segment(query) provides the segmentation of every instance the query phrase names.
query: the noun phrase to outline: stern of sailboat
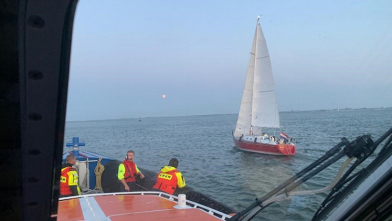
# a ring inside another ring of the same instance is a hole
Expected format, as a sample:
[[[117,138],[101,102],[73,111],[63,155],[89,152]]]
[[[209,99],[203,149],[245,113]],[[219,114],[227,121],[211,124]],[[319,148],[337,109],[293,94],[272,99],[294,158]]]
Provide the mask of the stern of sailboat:
[[[283,155],[292,156],[296,154],[296,149],[295,145],[291,144],[279,144],[277,145],[279,149],[279,150]]]

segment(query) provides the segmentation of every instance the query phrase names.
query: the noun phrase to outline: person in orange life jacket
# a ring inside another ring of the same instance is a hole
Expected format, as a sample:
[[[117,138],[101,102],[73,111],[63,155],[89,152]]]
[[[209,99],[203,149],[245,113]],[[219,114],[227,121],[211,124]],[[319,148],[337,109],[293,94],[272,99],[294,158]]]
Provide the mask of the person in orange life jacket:
[[[60,186],[60,197],[73,196],[81,195],[80,194],[80,189],[78,185],[78,176],[77,171],[76,169],[72,167],[76,163],[76,159],[74,155],[71,154],[66,157],[66,164],[64,164],[61,171]]]
[[[177,169],[179,161],[175,158],[172,158],[170,161],[168,166],[164,166],[161,170],[157,176],[157,181],[155,185],[153,186],[153,190],[156,190],[165,192],[171,194],[178,194],[179,192],[179,188],[182,188],[186,186],[184,177],[182,175]]]
[[[118,180],[121,182],[120,187],[120,192],[131,191],[135,191],[136,189],[136,180],[135,175],[139,175],[142,180],[145,177],[138,168],[136,164],[133,160],[135,155],[134,151],[130,150],[129,150],[125,159],[119,166],[118,171]]]

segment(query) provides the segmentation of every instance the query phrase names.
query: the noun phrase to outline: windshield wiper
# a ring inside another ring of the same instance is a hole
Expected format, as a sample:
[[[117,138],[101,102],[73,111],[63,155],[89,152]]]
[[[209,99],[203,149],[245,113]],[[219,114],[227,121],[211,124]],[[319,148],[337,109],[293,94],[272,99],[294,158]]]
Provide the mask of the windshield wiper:
[[[365,135],[358,137],[350,143],[344,136],[341,140],[342,141],[328,151],[320,158],[295,175],[261,198],[256,200],[248,207],[228,220],[250,220],[256,216],[261,211],[270,205],[274,202],[289,198],[293,195],[300,195],[297,193],[293,194],[292,190],[293,190],[308,180],[346,155],[350,160],[355,158],[357,159],[339,180],[336,184],[333,182],[332,190],[320,206],[313,218],[313,220],[318,220],[322,218],[327,214],[356,187],[368,176],[370,170],[364,169],[350,176],[354,169],[370,156],[381,142],[383,142],[386,138],[392,134],[392,128],[391,128],[375,142],[371,139],[370,135]],[[390,152],[392,137],[386,143],[380,153],[383,152],[382,157],[383,159],[376,158],[372,163],[373,167],[380,164],[392,154]],[[341,170],[343,172],[346,165]],[[313,192],[311,191],[303,191],[306,192]],[[348,160],[346,164],[350,163]]]

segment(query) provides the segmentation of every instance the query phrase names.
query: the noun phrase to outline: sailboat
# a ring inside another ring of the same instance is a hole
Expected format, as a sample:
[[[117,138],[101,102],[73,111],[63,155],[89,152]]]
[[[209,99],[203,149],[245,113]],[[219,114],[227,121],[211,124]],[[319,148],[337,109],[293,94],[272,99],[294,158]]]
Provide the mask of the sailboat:
[[[296,147],[288,135],[283,132],[280,133],[280,138],[266,134],[264,129],[269,128],[280,129],[280,124],[277,100],[276,99],[275,87],[271,63],[265,38],[260,25],[260,15],[257,20],[256,30],[244,88],[241,104],[236,127],[233,133],[233,139],[236,147],[241,150],[251,152],[276,155],[296,155]]]

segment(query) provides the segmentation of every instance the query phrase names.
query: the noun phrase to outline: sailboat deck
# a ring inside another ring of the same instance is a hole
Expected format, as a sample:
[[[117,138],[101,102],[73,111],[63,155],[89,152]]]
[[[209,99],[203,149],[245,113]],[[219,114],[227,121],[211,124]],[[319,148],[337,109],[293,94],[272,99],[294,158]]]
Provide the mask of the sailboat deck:
[[[59,202],[57,220],[110,220],[114,221],[127,220],[199,220],[207,221],[218,220],[224,220],[230,216],[211,209],[206,211],[199,209],[201,205],[187,201],[194,207],[191,207],[180,209],[175,208],[178,202],[172,201],[177,198],[172,195],[173,200],[161,197],[165,194],[145,195],[136,195],[132,194],[118,195],[97,195],[83,196],[83,197],[64,199]],[[215,216],[210,214],[215,214]]]

